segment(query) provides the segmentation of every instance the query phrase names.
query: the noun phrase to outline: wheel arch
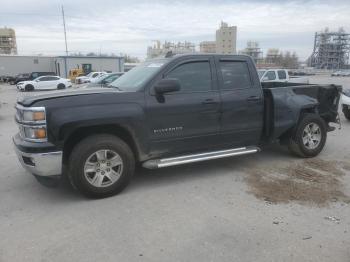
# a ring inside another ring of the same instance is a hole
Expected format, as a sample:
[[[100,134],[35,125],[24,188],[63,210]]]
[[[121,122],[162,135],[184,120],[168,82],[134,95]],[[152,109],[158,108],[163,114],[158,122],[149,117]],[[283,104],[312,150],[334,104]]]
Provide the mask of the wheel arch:
[[[35,90],[35,88],[33,84],[31,83],[29,83],[25,85],[24,88],[25,91],[29,91]],[[28,89],[29,87],[29,90]]]
[[[293,126],[292,126],[283,132],[279,137],[279,138],[283,145],[284,143],[288,141],[289,138],[295,134],[295,131],[299,124],[305,114],[317,114],[317,108],[315,105],[311,105],[313,106],[304,107],[300,109],[299,113],[298,113]]]
[[[139,161],[141,157],[140,154],[141,151],[135,138],[132,133],[127,127],[115,124],[105,124],[107,125],[86,126],[77,128],[73,131],[64,139],[63,148],[63,162],[67,164],[70,155],[73,149],[79,142],[88,137],[94,135],[102,134],[106,134],[113,135],[124,141],[125,143],[129,145],[134,155],[136,160]]]

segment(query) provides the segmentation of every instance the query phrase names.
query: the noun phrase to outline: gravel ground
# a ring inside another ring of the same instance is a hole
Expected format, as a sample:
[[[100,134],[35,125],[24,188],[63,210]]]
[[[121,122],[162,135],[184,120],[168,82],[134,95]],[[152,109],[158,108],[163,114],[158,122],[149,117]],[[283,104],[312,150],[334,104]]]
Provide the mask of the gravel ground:
[[[2,84],[0,88],[0,233],[0,261],[270,261],[350,261],[350,122],[341,115],[342,129],[329,133],[326,147],[318,157],[310,160],[299,159],[289,155],[285,148],[275,145],[268,147],[258,154],[151,171],[142,169],[138,170],[130,186],[118,196],[99,200],[88,200],[64,184],[54,189],[41,186],[35,179],[20,166],[12,147],[11,136],[18,131],[13,119],[15,98],[27,94],[17,92],[14,87]],[[310,78],[312,83],[335,83],[350,86],[350,78],[332,78],[324,76],[315,76]]]

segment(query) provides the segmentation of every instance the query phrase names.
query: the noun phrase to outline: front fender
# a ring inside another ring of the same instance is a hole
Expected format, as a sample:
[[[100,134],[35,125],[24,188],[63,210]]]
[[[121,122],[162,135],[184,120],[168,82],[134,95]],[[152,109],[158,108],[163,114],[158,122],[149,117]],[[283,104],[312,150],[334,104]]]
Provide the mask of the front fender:
[[[63,147],[64,141],[74,133],[77,129],[108,125],[112,125],[121,127],[128,131],[133,138],[138,148],[144,152],[147,150],[147,140],[145,136],[146,132],[143,132],[145,124],[144,121],[144,112],[141,106],[135,103],[124,103],[122,104],[90,105],[75,107],[61,107],[50,111],[48,118],[48,132],[49,140],[54,140],[61,147]]]

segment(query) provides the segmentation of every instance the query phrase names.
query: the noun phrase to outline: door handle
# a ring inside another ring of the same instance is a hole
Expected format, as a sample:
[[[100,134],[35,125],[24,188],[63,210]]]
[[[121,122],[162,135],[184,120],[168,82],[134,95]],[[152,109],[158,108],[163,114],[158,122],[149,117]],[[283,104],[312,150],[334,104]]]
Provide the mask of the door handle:
[[[249,102],[254,102],[259,101],[262,99],[258,96],[251,96],[247,98],[248,103]]]
[[[202,104],[205,105],[209,105],[218,104],[218,102],[213,99],[207,99],[203,101]]]

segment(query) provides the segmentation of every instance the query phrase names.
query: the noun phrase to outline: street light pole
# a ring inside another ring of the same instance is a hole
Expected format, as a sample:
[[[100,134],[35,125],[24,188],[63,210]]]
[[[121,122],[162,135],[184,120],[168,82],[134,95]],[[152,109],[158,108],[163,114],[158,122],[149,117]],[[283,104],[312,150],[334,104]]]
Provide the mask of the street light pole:
[[[67,65],[68,49],[67,44],[66,29],[65,18],[63,4],[61,7],[62,11],[63,23],[64,31],[65,43],[66,57],[64,58],[65,68],[65,76],[67,79],[68,74],[67,76]]]
[[[64,30],[65,44],[66,56],[68,56],[68,50],[67,43],[66,30],[65,17],[63,5],[62,6],[62,10],[63,24]]]

